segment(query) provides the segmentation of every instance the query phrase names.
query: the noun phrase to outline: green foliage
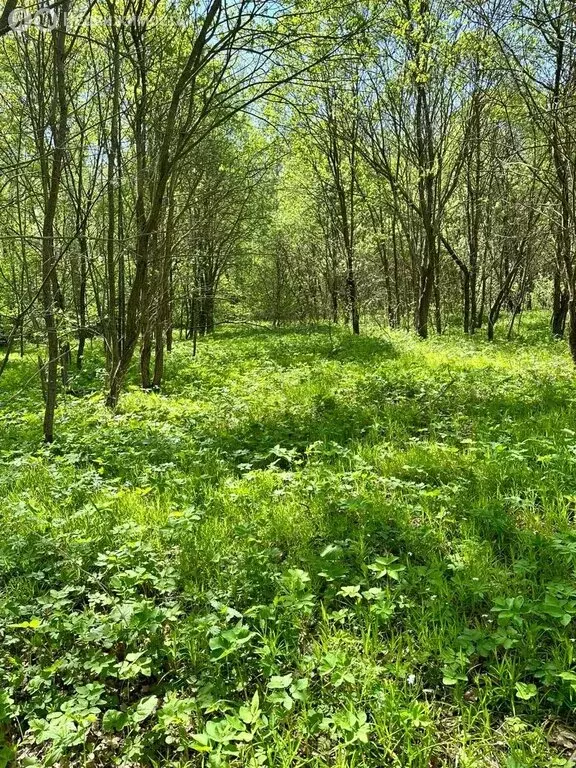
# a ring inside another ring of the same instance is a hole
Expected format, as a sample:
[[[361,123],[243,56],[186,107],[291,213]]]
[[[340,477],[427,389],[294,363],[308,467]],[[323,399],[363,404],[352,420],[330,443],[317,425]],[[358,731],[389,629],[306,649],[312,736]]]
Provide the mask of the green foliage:
[[[444,338],[421,343],[399,332],[355,339],[343,332],[221,332],[191,359],[189,344],[177,345],[170,359],[169,390],[162,395],[131,390],[114,417],[101,404],[98,358],[89,356],[81,376],[87,396],[70,400],[59,410],[58,441],[49,448],[37,445],[37,403],[19,398],[4,422],[0,562],[0,765],[93,766],[294,766],[569,765],[571,725],[576,698],[574,646],[576,541],[573,534],[576,390],[569,362],[558,345],[541,342],[538,324],[527,327],[529,345]],[[36,363],[27,358],[11,363],[6,380],[18,392]]]

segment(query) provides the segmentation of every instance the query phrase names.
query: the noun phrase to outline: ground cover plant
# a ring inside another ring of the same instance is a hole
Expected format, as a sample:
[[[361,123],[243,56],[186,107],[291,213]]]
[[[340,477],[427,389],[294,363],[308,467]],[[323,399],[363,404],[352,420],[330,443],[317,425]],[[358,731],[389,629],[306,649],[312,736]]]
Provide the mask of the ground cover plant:
[[[0,766],[505,766],[509,768],[570,765],[574,751],[576,567],[576,385],[565,344],[548,340],[542,317],[533,315],[513,343],[447,335],[422,342],[405,332],[373,330],[360,338],[327,326],[278,330],[227,326],[201,343],[194,359],[191,342],[178,343],[168,360],[168,382],[161,395],[130,386],[116,413],[104,407],[101,347],[95,342],[57,415],[58,441],[40,444],[42,397],[27,381],[36,374],[34,354],[13,359],[3,378],[1,439],[0,642]]]
[[[572,0],[48,0],[37,3],[0,0],[0,768],[219,768],[537,768],[576,764],[576,248],[576,3]]]

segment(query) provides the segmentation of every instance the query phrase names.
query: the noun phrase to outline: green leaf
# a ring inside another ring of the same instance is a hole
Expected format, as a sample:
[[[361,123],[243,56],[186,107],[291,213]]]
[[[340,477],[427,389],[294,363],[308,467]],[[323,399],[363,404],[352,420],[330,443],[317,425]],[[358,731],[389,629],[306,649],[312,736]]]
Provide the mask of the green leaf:
[[[284,676],[272,676],[269,682],[267,687],[270,689],[284,689],[289,687],[292,683],[293,677],[291,673]]]
[[[139,701],[132,716],[132,720],[136,723],[142,722],[152,714],[158,705],[158,697],[153,695]]]
[[[516,688],[516,698],[523,700],[529,700],[533,698],[537,695],[537,689],[536,685],[517,682],[515,686]]]
[[[376,578],[380,579],[386,576],[395,580],[399,580],[399,574],[407,568],[398,562],[398,558],[391,555],[377,557],[375,561],[368,566],[368,569],[374,573]]]
[[[102,727],[105,732],[118,731],[122,730],[128,722],[128,713],[121,711],[112,709],[105,712],[102,721]]]

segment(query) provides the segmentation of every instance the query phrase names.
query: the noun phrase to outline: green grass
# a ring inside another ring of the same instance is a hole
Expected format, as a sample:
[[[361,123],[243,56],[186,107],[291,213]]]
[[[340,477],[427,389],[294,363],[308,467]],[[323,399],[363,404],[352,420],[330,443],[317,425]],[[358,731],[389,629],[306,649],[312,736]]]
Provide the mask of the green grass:
[[[104,374],[96,343],[82,371],[59,408],[56,444],[43,447],[34,354],[13,362],[0,382],[0,521],[0,765],[366,767],[505,766],[509,768],[568,765],[576,746],[576,626],[576,378],[564,344],[548,341],[544,321],[534,315],[515,342],[488,343],[454,334],[421,342],[404,333],[375,331],[359,338],[337,330],[223,331],[201,344],[195,360],[187,343],[179,344],[170,357],[163,394],[144,394],[133,383],[114,416],[103,405]]]

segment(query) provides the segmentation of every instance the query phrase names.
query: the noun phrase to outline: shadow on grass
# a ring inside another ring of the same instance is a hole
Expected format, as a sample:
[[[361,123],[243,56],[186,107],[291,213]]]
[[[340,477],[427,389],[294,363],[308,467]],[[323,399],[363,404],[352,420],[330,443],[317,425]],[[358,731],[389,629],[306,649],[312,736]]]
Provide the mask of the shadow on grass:
[[[345,329],[326,326],[299,326],[280,328],[227,328],[219,329],[212,338],[199,345],[199,357],[207,344],[223,340],[240,341],[242,349],[233,351],[232,358],[237,354],[241,357],[245,356],[241,353],[248,351],[250,357],[261,357],[283,366],[293,365],[316,358],[333,359],[345,362],[367,362],[377,358],[395,359],[400,355],[390,340],[370,335],[354,336]],[[251,348],[251,353],[243,343]]]

